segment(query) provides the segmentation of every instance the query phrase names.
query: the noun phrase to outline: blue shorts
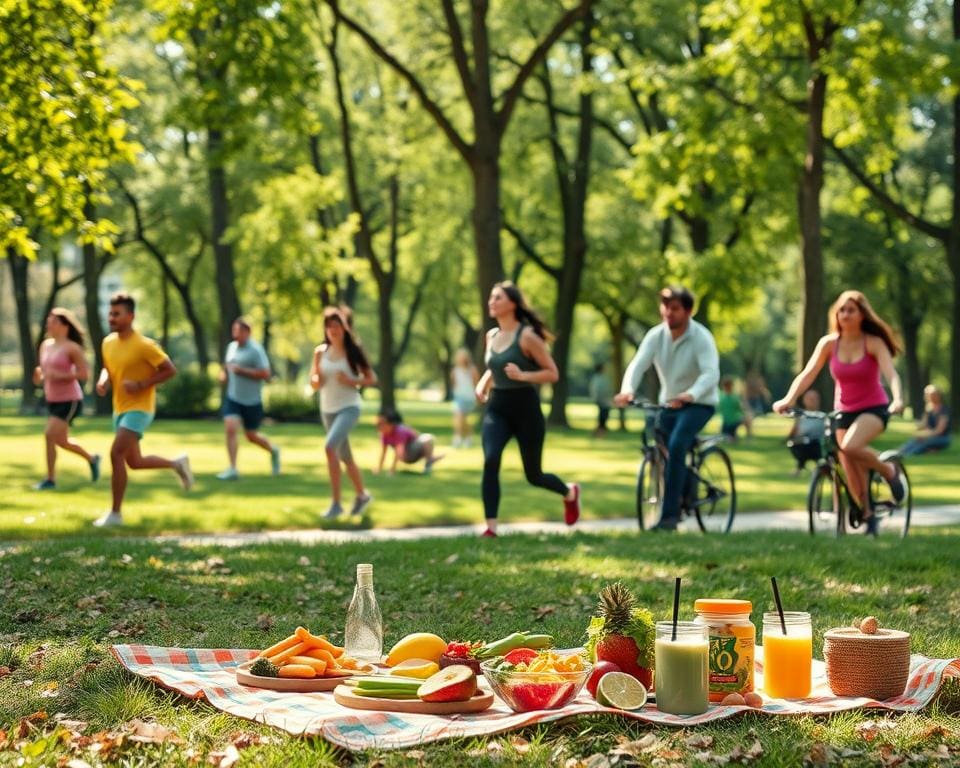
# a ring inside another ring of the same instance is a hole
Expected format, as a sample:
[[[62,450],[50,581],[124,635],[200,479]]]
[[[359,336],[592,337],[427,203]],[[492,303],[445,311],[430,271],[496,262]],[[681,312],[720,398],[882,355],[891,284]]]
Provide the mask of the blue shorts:
[[[454,395],[453,402],[455,412],[463,414],[470,414],[477,408],[476,395],[472,394],[469,397],[464,395]]]
[[[251,405],[242,404],[229,398],[224,398],[222,409],[223,418],[232,417],[240,417],[245,431],[254,431],[258,429],[262,422],[264,417],[264,412],[262,403]]]
[[[135,433],[141,438],[154,419],[154,414],[148,412],[137,410],[133,410],[118,414],[114,414],[113,419],[113,424],[115,432],[122,428]]]

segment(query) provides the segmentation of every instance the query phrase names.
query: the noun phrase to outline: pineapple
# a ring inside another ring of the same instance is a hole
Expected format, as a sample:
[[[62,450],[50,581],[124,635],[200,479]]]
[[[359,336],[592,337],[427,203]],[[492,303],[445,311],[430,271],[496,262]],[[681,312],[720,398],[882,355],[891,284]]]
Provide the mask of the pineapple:
[[[600,591],[597,613],[592,619],[587,631],[588,637],[587,647],[594,662],[604,660],[616,664],[622,671],[635,677],[649,690],[652,686],[655,631],[652,615],[649,611],[636,605],[636,598],[624,584],[617,582],[606,586]]]

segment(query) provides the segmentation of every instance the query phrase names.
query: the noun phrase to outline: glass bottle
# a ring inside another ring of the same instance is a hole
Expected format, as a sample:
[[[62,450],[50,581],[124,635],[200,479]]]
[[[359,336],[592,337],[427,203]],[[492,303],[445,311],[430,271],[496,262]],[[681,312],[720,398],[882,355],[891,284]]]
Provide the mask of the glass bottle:
[[[344,640],[344,653],[360,661],[379,663],[382,657],[383,645],[382,616],[373,590],[373,565],[361,563],[357,565],[355,590],[347,612]]]

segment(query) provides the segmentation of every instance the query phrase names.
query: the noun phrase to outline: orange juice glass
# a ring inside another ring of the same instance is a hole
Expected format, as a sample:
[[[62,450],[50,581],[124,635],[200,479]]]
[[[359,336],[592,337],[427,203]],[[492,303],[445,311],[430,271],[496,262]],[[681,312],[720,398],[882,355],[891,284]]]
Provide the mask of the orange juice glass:
[[[810,614],[805,612],[784,612],[785,634],[778,612],[767,612],[763,618],[763,685],[765,693],[772,698],[804,698],[810,696],[812,685],[812,627]]]

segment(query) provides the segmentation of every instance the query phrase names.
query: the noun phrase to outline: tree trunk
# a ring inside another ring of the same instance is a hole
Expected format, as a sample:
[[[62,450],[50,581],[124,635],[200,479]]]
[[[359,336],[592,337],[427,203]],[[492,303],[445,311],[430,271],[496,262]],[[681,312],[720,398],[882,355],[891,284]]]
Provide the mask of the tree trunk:
[[[626,366],[624,351],[626,318],[623,313],[618,312],[614,315],[603,314],[610,332],[613,375],[614,379],[614,391],[619,392]],[[620,431],[626,431],[626,412],[625,408],[618,408],[618,415]]]
[[[174,286],[181,298],[186,316],[191,327],[197,354],[198,364],[203,374],[207,374],[210,363],[210,357],[206,339],[205,330],[198,314],[190,293],[190,285],[179,281],[173,281]],[[231,324],[227,325],[228,333]]]
[[[504,275],[500,237],[501,220],[500,209],[500,187],[499,148],[495,139],[490,139],[490,146],[487,152],[481,152],[478,147],[477,158],[470,166],[473,178],[474,204],[471,216],[473,224],[477,266],[477,282],[479,304],[484,327],[492,327],[487,308],[487,301],[493,285],[504,280]]]
[[[823,167],[824,151],[823,120],[826,101],[827,77],[823,73],[814,75],[808,82],[808,114],[805,161],[798,191],[798,212],[802,249],[802,297],[800,334],[798,348],[798,369],[804,365],[825,332],[825,295],[821,232],[821,217],[820,198],[823,185]],[[830,401],[825,375],[821,375],[816,386],[824,402]],[[811,54],[813,64],[819,54]]]
[[[960,412],[960,94],[955,94],[953,101],[952,174],[952,213],[949,238],[947,245],[947,260],[953,276],[953,321],[951,329],[950,400],[952,430],[960,433],[960,420],[957,416]],[[952,10],[952,27],[954,47],[960,42],[960,0],[954,0]]]
[[[88,334],[94,357],[94,365],[90,375],[93,381],[97,381],[103,366],[102,353],[102,342],[105,336],[101,315],[99,293],[99,280],[101,272],[101,260],[98,256],[95,245],[91,243],[82,243],[83,267],[84,302]],[[112,408],[110,395],[102,396],[97,395],[94,387],[94,410],[97,415],[109,414]],[[85,185],[87,197],[84,209],[85,218],[93,223],[97,220],[97,208],[90,200],[91,189]]]
[[[232,247],[224,238],[230,223],[230,216],[226,174],[223,162],[224,140],[222,131],[217,128],[209,127],[207,133],[207,155],[209,192],[211,211],[211,227],[216,273],[216,283],[220,310],[219,335],[219,350],[221,358],[230,339],[230,328],[233,321],[242,314],[237,292]]]
[[[22,391],[20,413],[29,413],[36,409],[37,402],[36,391],[32,380],[33,372],[37,364],[37,352],[31,329],[28,283],[29,260],[10,247],[7,248],[7,259],[10,269],[15,306],[22,367],[21,387]]]
[[[382,408],[396,409],[394,356],[393,319],[391,301],[395,281],[392,273],[384,276],[383,284],[378,283],[378,294],[377,298],[379,337],[379,359],[378,374]]]

